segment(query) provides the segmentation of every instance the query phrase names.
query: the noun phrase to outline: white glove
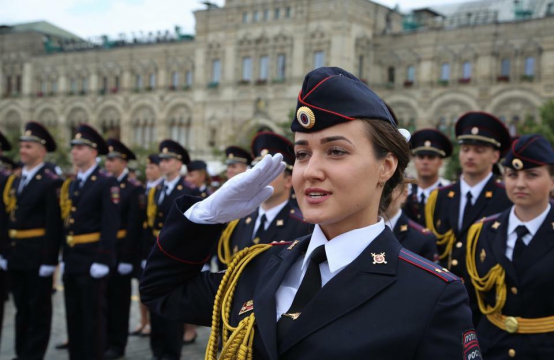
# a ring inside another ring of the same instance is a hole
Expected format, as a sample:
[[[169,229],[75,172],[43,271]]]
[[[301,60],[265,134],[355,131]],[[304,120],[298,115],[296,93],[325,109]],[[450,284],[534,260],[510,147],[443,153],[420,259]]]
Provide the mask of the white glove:
[[[39,269],[39,276],[42,277],[50,277],[54,273],[56,266],[50,265],[41,265]]]
[[[90,270],[90,274],[93,278],[98,279],[103,277],[109,274],[109,267],[103,264],[97,263],[93,263],[91,266]]]
[[[146,265],[147,260],[142,260],[141,263],[141,268],[144,269]]]
[[[202,201],[195,204],[190,208],[184,214],[190,221],[201,224],[207,224],[226,223],[246,216],[252,213],[258,206],[272,195],[274,189],[269,184],[279,175],[284,171],[285,165],[282,161],[283,157],[280,153],[275,155],[267,155],[251,169],[232,178],[213,194]]]
[[[7,260],[3,258],[4,257],[0,255],[0,269],[5,270],[3,271],[7,271]]]
[[[120,275],[127,275],[133,271],[133,265],[128,263],[120,263],[117,270]]]
[[[60,276],[63,276],[65,268],[65,264],[64,262],[60,262],[59,264]]]

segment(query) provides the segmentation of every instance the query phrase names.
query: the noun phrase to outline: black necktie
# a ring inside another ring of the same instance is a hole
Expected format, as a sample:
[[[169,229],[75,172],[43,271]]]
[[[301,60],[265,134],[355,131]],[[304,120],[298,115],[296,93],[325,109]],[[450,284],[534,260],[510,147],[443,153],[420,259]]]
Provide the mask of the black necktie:
[[[426,197],[424,193],[421,193],[420,198],[419,204],[420,208],[420,212],[422,212],[423,213],[425,209],[426,199]]]
[[[513,266],[517,268],[518,262],[521,258],[521,256],[525,249],[527,245],[526,246],[523,240],[523,239],[529,232],[525,225],[520,225],[515,229],[517,236],[517,238],[513,252],[512,259]]]
[[[278,341],[281,342],[293,325],[294,321],[301,313],[307,305],[316,295],[321,288],[322,282],[319,265],[327,260],[327,258],[324,245],[321,245],[312,252],[307,270],[291,305],[287,313],[282,315],[277,324],[277,331]]]
[[[468,191],[466,195],[467,202],[466,203],[463,214],[462,221],[462,228],[467,225],[467,224],[470,220],[472,217],[472,207],[473,209],[472,200],[472,195],[470,191]]]
[[[160,205],[163,201],[166,195],[169,195],[167,194],[169,187],[168,189],[168,185],[164,185],[163,190],[159,197],[158,201],[158,205]]]
[[[21,179],[18,188],[18,194],[21,194],[22,192],[26,186],[26,180],[27,178],[24,174]]]
[[[267,220],[267,218],[265,214],[263,214],[260,220],[260,224],[255,234],[254,238],[262,239],[262,238],[265,233],[265,224]]]

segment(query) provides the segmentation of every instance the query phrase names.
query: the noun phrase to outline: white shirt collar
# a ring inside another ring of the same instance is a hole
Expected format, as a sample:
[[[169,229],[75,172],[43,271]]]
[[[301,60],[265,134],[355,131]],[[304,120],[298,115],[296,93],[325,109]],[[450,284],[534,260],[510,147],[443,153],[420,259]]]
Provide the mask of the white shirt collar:
[[[25,167],[23,168],[22,173],[22,177],[25,177],[27,184],[35,175],[44,165],[44,163],[40,163],[40,164],[34,167],[33,169],[29,170]]]
[[[421,196],[422,192],[425,196],[426,201],[429,197],[431,192],[439,186],[440,183],[441,185],[441,179],[439,178],[435,183],[428,187],[424,189],[419,186],[417,186],[417,194],[418,202],[421,198]]]
[[[397,214],[392,217],[387,221],[386,225],[390,227],[391,231],[393,231],[398,221],[402,214],[402,210],[400,209],[397,213]]]
[[[349,231],[336,237],[329,242],[319,226],[315,225],[307,251],[302,264],[302,269],[304,269],[311,254],[318,246],[325,245],[325,249],[330,272],[333,273],[343,268],[348,265],[358,257],[369,244],[384,230],[385,226],[384,220],[381,217],[377,223],[366,227]]]
[[[117,177],[117,181],[120,182],[123,180],[123,179],[129,172],[128,168],[125,168],[122,173],[123,174],[121,174]]]
[[[266,228],[272,223],[275,218],[279,213],[286,205],[289,201],[287,200],[268,210],[267,211],[262,208],[262,206],[259,207],[258,219],[261,219],[262,215],[266,214],[266,219],[265,228]]]
[[[475,204],[476,201],[485,186],[490,179],[493,175],[492,171],[487,177],[472,187],[469,186],[465,181],[463,175],[460,180],[460,184],[461,196],[465,198],[468,191],[471,192],[472,196],[472,204]]]
[[[152,189],[150,188],[155,187],[163,181],[164,179],[165,178],[161,177],[159,179],[152,181],[148,181],[146,187],[148,189]]]
[[[537,233],[540,227],[546,218],[551,208],[551,204],[548,204],[547,208],[538,216],[530,221],[524,222],[519,219],[515,213],[515,206],[512,206],[510,211],[509,218],[508,235],[514,232],[518,225],[524,225],[528,229],[529,233],[532,237]]]
[[[84,173],[80,171],[78,172],[77,177],[79,179],[84,182],[86,182],[86,181],[90,175],[94,172],[98,165],[96,164],[91,167],[85,172]]]
[[[178,175],[176,178],[170,181],[166,181],[168,180],[164,179],[164,186],[167,186],[167,190],[166,193],[169,194],[171,193],[176,185],[181,179],[180,175],[179,177]]]

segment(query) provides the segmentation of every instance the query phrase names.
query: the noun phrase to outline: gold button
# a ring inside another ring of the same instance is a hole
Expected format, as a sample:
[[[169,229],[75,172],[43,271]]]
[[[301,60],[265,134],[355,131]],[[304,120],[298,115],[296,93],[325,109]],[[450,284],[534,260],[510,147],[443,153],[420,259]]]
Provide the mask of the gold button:
[[[461,248],[463,246],[462,242],[457,242],[456,245],[457,248]]]
[[[455,266],[459,265],[458,264],[458,260],[454,259],[452,261],[452,265]]]
[[[514,349],[510,349],[508,352],[509,357],[514,358],[516,355],[516,351]]]
[[[71,210],[73,212],[77,211],[76,210],[76,207],[72,207]]]
[[[163,217],[163,212],[159,212],[158,216]]]
[[[512,286],[511,291],[514,295],[517,295],[518,291],[519,290],[515,287],[513,287]]]
[[[163,223],[159,222],[161,223],[158,223],[158,225],[160,228],[163,227]]]
[[[75,222],[73,218],[71,218],[69,222],[72,224]]]
[[[73,236],[74,234],[73,230],[72,232],[71,230],[69,233],[70,236]]]

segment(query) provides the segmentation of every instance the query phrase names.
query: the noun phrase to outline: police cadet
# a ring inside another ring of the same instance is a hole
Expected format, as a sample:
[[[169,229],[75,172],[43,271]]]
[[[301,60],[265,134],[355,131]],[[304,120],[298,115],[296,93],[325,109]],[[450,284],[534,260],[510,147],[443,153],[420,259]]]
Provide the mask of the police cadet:
[[[460,180],[455,184],[436,189],[431,193],[426,205],[426,226],[437,236],[440,261],[442,265],[465,280],[466,276],[465,256],[467,231],[475,221],[499,212],[510,206],[504,186],[493,177],[492,168],[509,147],[511,142],[510,136],[508,131],[502,122],[492,115],[484,112],[468,112],[460,117],[455,126],[456,137],[460,146],[459,157],[462,173]]]
[[[142,225],[145,218],[146,204],[145,190],[138,181],[129,177],[130,173],[127,167],[128,162],[136,159],[136,155],[120,141],[115,139],[108,139],[107,143],[109,152],[106,158],[106,169],[112,176],[116,178],[119,186],[120,229],[117,233],[116,256],[116,266],[112,267],[108,281],[108,288],[107,292],[108,298],[107,349],[104,355],[106,360],[119,358],[124,356],[127,343],[131,300],[131,284],[132,274],[138,255],[141,250]]]
[[[554,188],[554,151],[548,141],[540,135],[524,135],[513,145],[504,162],[505,172],[504,176],[507,194],[513,206],[472,226],[468,234],[467,265],[473,287],[477,291],[478,307],[483,316],[478,326],[483,353],[486,359],[496,360],[512,358],[529,359],[554,359],[554,306],[554,208],[549,202],[549,194]]]
[[[111,268],[115,266],[115,250],[120,221],[118,204],[120,200],[120,188],[117,180],[101,170],[96,161],[97,156],[108,154],[108,147],[105,141],[91,126],[84,124],[78,127],[75,137],[71,142],[72,163],[78,172],[74,178],[66,179],[62,187],[60,200],[62,216],[65,224],[64,269],[63,277],[70,359],[102,359],[106,348],[107,310],[107,296],[108,276]]]
[[[151,189],[148,198],[147,212],[150,235],[147,248],[151,250],[157,248],[156,241],[165,222],[166,217],[176,198],[185,195],[199,196],[200,192],[191,184],[186,181],[180,175],[181,167],[190,163],[190,158],[187,150],[178,143],[172,140],[163,140],[159,146],[160,169],[164,179],[159,185]],[[170,318],[164,318],[153,312],[150,312],[151,329],[150,338],[150,344],[154,359],[166,359],[171,360],[180,359],[184,328],[183,323]]]
[[[8,233],[7,231],[8,215],[4,210],[5,208],[2,191],[8,178],[11,173],[11,169],[16,165],[10,158],[2,155],[3,151],[11,151],[11,145],[0,130],[0,324],[3,324],[4,304],[8,297],[8,283],[6,277],[7,263],[3,256],[5,252],[7,244],[7,237]],[[0,326],[0,339],[1,341],[2,326]]]
[[[272,132],[260,132],[254,138],[251,145],[252,153],[255,157],[252,163],[254,165],[262,159],[267,154],[282,154],[287,165],[282,175],[276,178],[271,184],[274,190],[273,194],[254,211],[246,217],[231,222],[227,227],[218,245],[218,252],[219,260],[224,264],[229,264],[234,254],[247,247],[258,244],[267,244],[272,242],[297,238],[309,234],[311,230],[311,225],[305,222],[301,212],[290,199],[290,195],[292,187],[292,174],[294,162],[293,145],[288,139]]]
[[[436,237],[427,229],[422,226],[418,223],[408,218],[401,207],[405,202],[408,195],[407,189],[410,184],[403,183],[397,186],[392,193],[392,200],[385,214],[387,220],[387,224],[403,247],[431,261],[438,262],[438,255],[436,241]]]
[[[230,146],[225,149],[226,156],[226,160],[225,162],[227,166],[226,171],[226,176],[228,180],[237,175],[244,172],[249,168],[251,164],[252,158],[249,152],[241,147],[235,146]]]
[[[439,187],[450,185],[449,181],[439,177],[439,171],[443,164],[443,159],[450,157],[452,153],[452,145],[450,140],[441,132],[435,129],[421,129],[412,134],[410,141],[410,146],[414,161],[414,165],[417,173],[417,183],[411,184],[409,188],[409,195],[406,202],[403,207],[403,210],[410,219],[425,227],[426,226],[425,215],[425,205],[432,191]]]
[[[8,240],[5,256],[7,263],[8,275],[17,312],[15,318],[15,348],[18,359],[43,359],[49,340],[52,315],[52,275],[57,264],[62,230],[58,197],[62,181],[58,176],[44,167],[44,159],[47,153],[55,151],[56,143],[47,130],[40,123],[30,122],[25,125],[25,132],[20,138],[20,158],[24,166],[21,175],[12,174],[7,180],[3,190],[4,205],[7,216]]]
[[[186,196],[177,199],[159,239],[148,260],[141,282],[141,294],[144,302],[154,311],[163,316],[213,326],[205,359],[217,359],[219,339],[223,339],[220,358],[247,359],[414,359],[481,359],[476,333],[473,328],[466,290],[459,278],[402,247],[380,217],[389,204],[392,190],[403,181],[403,174],[410,158],[408,142],[396,126],[383,102],[364,83],[342,69],[322,67],[310,72],[304,80],[292,126],[294,132],[296,160],[293,173],[293,182],[304,218],[316,226],[312,234],[289,242],[255,245],[238,253],[225,273],[201,272],[202,265],[217,241],[225,223],[239,216],[247,216],[274,192],[268,185],[284,171],[283,154],[267,155],[252,170],[234,177],[210,197],[203,200]]]
[[[213,193],[212,189],[210,188],[211,180],[210,175],[208,174],[206,161],[198,160],[194,160],[187,164],[187,174],[185,178],[186,181],[198,188],[198,191],[200,191],[201,197],[205,198]]]

